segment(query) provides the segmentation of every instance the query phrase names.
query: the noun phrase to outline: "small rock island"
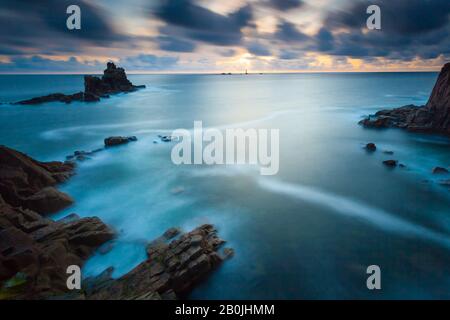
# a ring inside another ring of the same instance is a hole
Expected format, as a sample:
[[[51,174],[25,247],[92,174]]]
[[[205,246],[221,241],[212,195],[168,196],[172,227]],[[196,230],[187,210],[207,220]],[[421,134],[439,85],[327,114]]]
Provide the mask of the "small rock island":
[[[116,66],[113,62],[108,62],[102,77],[87,75],[84,78],[84,92],[80,92],[68,95],[60,93],[56,93],[17,102],[13,104],[28,105],[32,105],[50,102],[59,102],[70,103],[74,101],[94,102],[98,101],[102,98],[107,98],[112,94],[132,92],[145,87],[145,85],[141,85],[137,86],[132,84],[128,79],[124,69]]]

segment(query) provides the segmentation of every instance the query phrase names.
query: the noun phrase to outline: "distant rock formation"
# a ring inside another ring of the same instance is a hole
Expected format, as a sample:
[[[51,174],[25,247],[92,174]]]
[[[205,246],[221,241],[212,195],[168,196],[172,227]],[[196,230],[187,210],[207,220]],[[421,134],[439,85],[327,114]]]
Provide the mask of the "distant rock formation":
[[[66,270],[69,265],[75,265],[82,266],[84,262],[98,246],[113,238],[114,232],[98,218],[80,218],[73,214],[68,218],[57,222],[44,218],[44,214],[51,213],[69,206],[73,201],[69,196],[57,190],[54,186],[58,183],[66,181],[73,173],[73,164],[58,162],[39,162],[19,152],[0,145],[0,299],[39,299],[67,292],[66,282],[67,278]]]
[[[59,102],[70,103],[74,101],[95,102],[100,100],[100,98],[107,98],[110,94],[114,94],[124,92],[131,92],[141,88],[145,88],[145,85],[135,86],[128,80],[124,69],[117,66],[113,63],[109,61],[102,77],[90,76],[88,75],[84,77],[84,84],[85,88],[84,92],[79,92],[71,95],[67,95],[60,93],[56,93],[17,102],[14,104],[31,105],[49,102]]]
[[[365,126],[375,128],[384,128],[393,127],[402,128],[416,132],[435,133],[439,134],[450,135],[450,63],[445,64],[440,73],[431,95],[426,105],[421,107],[412,105],[409,105],[390,110],[381,110],[365,119],[359,123]]]

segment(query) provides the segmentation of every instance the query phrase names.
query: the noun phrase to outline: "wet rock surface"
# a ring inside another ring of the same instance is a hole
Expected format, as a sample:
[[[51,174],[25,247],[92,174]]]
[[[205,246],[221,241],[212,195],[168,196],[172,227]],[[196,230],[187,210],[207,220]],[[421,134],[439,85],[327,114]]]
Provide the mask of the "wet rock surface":
[[[425,106],[420,106],[410,105],[390,110],[381,110],[359,122],[364,126],[374,128],[401,128],[416,132],[432,133],[450,135],[450,63],[446,63],[442,69],[428,101]]]
[[[75,214],[71,214],[60,220],[56,221],[45,218],[44,214],[67,207],[72,201],[69,196],[57,190],[55,186],[72,176],[74,167],[73,163],[53,162],[39,162],[15,150],[1,146],[0,153],[0,299],[172,299],[183,298],[197,284],[203,280],[226,259],[234,255],[234,250],[226,247],[221,256],[217,251],[226,242],[217,236],[217,232],[212,225],[203,225],[186,234],[177,228],[170,228],[159,238],[149,243],[146,249],[148,258],[129,273],[118,279],[112,279],[113,268],[110,268],[95,278],[89,278],[82,281],[82,290],[69,291],[67,287],[67,267],[71,265],[83,266],[85,260],[96,251],[103,255],[112,249],[115,232],[96,217],[81,218]],[[76,151],[77,156],[85,153]]]
[[[66,282],[67,278],[66,270],[69,265],[75,265],[82,266],[85,259],[89,257],[97,247],[113,238],[114,232],[98,218],[80,218],[73,214],[64,219],[56,222],[46,218],[42,215],[68,207],[73,201],[69,196],[57,190],[55,185],[68,179],[73,173],[73,164],[58,162],[39,162],[22,153],[1,145],[0,150],[0,299],[39,299],[67,292]]]
[[[449,170],[445,168],[441,167],[435,167],[432,172],[434,174],[448,174],[449,172]]]
[[[84,280],[83,296],[87,299],[170,299],[183,298],[193,287],[204,279],[227,258],[234,254],[233,249],[226,249],[223,256],[218,253],[219,247],[226,242],[218,237],[216,229],[211,225],[206,224],[199,227],[190,232],[182,234],[176,239],[168,243],[164,240],[178,235],[179,230],[173,228],[168,230],[162,237],[148,245],[147,250],[148,259],[127,274],[117,279],[111,277],[113,270],[111,267],[97,277]]]
[[[387,160],[383,161],[383,164],[388,167],[396,167],[398,165],[398,161],[396,160]]]
[[[14,104],[27,105],[32,105],[50,102],[59,102],[70,103],[74,101],[95,102],[100,101],[101,98],[108,98],[110,94],[115,94],[125,92],[132,92],[145,87],[145,85],[136,86],[129,81],[123,68],[117,67],[113,62],[108,62],[102,77],[92,76],[88,75],[84,77],[84,92],[80,92],[68,95],[60,93],[55,93],[43,96],[25,100],[14,103]]]
[[[111,147],[129,143],[130,142],[138,141],[136,140],[138,139],[134,136],[125,137],[121,136],[112,136],[114,137],[109,137],[104,140],[104,143],[105,147]]]
[[[365,147],[366,150],[370,152],[373,152],[377,150],[377,148],[375,144],[373,143],[367,143]]]
[[[74,165],[70,163],[56,162],[40,162],[33,159],[22,153],[0,145],[0,193],[5,201],[13,206],[32,210],[42,215],[52,213],[70,205],[74,201],[67,195],[57,190],[54,186],[59,183],[66,181],[73,173]]]

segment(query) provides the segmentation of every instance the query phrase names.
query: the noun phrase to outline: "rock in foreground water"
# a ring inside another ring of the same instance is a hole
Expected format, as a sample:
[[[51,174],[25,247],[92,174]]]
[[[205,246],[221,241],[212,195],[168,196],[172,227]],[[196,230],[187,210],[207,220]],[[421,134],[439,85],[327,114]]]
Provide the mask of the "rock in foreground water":
[[[233,251],[229,248],[224,256],[219,255],[218,249],[225,241],[218,237],[216,229],[211,225],[203,225],[190,232],[184,234],[169,243],[161,240],[152,242],[147,248],[148,259],[127,274],[117,279],[111,279],[112,269],[107,270],[99,276],[85,281],[84,294],[86,299],[171,299],[182,298],[197,284],[204,279],[228,257],[233,256]],[[173,234],[172,229],[165,234]]]
[[[114,137],[109,137],[104,140],[105,147],[111,147],[129,143],[130,142],[132,142],[137,141],[137,137],[133,136],[128,137],[116,136],[112,136]]]

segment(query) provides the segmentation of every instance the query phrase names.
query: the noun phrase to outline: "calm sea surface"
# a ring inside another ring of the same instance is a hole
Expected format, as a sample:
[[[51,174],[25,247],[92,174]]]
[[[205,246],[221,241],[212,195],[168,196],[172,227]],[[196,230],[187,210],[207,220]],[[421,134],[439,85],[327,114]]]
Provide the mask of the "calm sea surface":
[[[431,175],[434,166],[450,166],[450,142],[446,138],[409,133],[394,129],[380,131],[364,129],[356,124],[362,117],[379,109],[411,104],[424,104],[437,77],[436,73],[314,74],[227,76],[203,75],[130,75],[134,84],[146,84],[147,88],[131,94],[120,94],[93,104],[73,103],[69,105],[54,103],[35,106],[0,105],[0,143],[27,153],[40,160],[62,160],[76,150],[92,150],[102,146],[104,137],[115,135],[137,135],[139,142],[104,151],[78,166],[77,173],[62,189],[76,199],[75,206],[55,215],[55,220],[75,211],[80,216],[98,216],[120,233],[112,250],[105,255],[97,254],[88,261],[84,269],[85,276],[98,274],[109,266],[115,266],[115,277],[124,274],[145,259],[145,244],[174,225],[189,230],[203,223],[216,224],[220,234],[237,253],[193,292],[190,298],[215,299],[247,299],[422,298],[450,298],[450,191],[437,183],[442,177]],[[171,143],[153,144],[158,134],[167,134],[177,128],[192,129],[194,120],[202,120],[204,126],[280,129],[280,172],[275,176],[260,176],[258,168],[250,166],[175,166],[170,159]],[[72,93],[83,89],[83,76],[3,75],[0,79],[0,102],[9,102],[55,92]],[[366,267],[379,264],[382,274],[382,291],[374,292],[366,289]],[[407,168],[387,169],[380,163],[389,158],[400,160]],[[361,148],[368,142],[376,142],[379,151],[370,155]],[[394,151],[394,155],[383,154],[385,150]]]

